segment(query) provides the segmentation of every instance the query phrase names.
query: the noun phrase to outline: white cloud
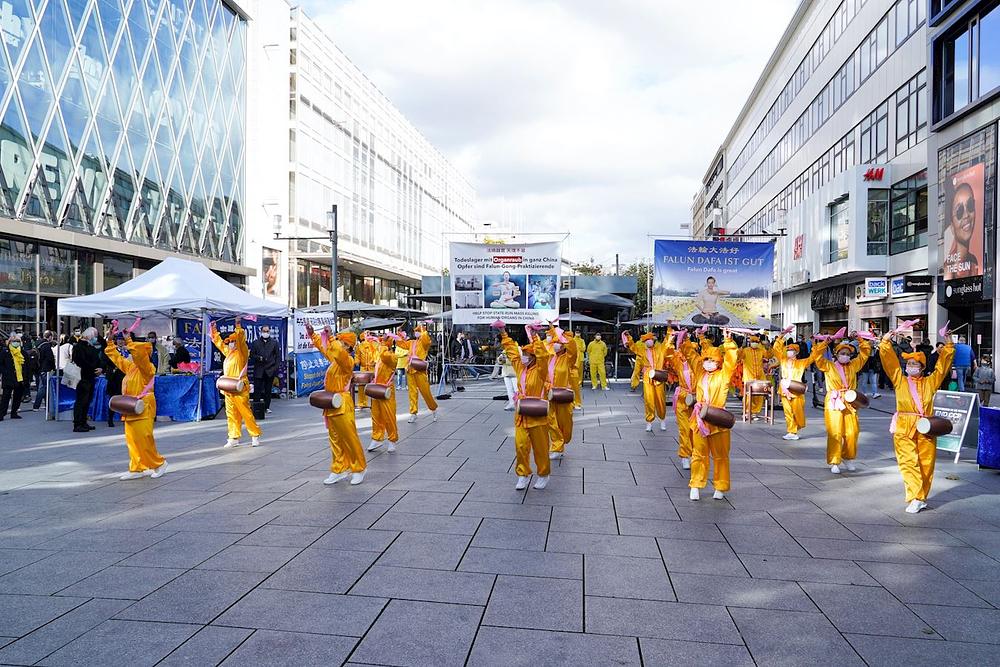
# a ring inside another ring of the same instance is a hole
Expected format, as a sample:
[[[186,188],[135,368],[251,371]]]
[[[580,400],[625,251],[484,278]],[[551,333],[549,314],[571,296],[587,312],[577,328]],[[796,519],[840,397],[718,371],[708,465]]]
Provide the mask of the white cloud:
[[[569,256],[611,264],[617,251],[625,263],[650,253],[648,234],[676,234],[689,217],[692,196],[790,18],[797,0],[729,0],[711,3],[676,0],[419,0],[310,0],[302,5],[400,110],[468,176],[480,193],[480,217],[499,220],[505,207],[516,207],[533,230],[571,232]]]

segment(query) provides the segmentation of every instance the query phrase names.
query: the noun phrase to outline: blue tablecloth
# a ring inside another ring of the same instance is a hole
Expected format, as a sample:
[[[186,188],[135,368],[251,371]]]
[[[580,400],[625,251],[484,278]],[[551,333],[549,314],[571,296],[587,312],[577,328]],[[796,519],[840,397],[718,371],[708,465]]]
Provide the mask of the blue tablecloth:
[[[163,375],[156,378],[154,393],[157,404],[157,417],[169,417],[174,421],[195,421],[199,419],[197,390],[199,377],[192,375]],[[201,379],[202,405],[201,415],[208,417],[214,416],[220,409],[220,396],[215,386],[217,375],[208,373]],[[107,395],[107,380],[103,377],[98,377],[95,382],[94,394],[89,411],[90,418],[95,421],[106,421],[108,417],[110,396]],[[59,395],[59,412],[72,411],[76,397],[76,391],[64,385],[58,387]],[[59,378],[52,376],[49,380],[49,391],[48,416],[52,419],[55,415],[55,404],[56,389]]]
[[[1000,468],[1000,408],[981,407],[979,415],[979,426],[977,460],[980,466],[991,468]]]

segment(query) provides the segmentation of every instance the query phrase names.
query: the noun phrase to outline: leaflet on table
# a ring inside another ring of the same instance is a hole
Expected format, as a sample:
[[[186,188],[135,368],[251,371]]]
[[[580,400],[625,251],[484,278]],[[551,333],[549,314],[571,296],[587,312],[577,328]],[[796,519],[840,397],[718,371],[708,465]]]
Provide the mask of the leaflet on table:
[[[491,244],[452,242],[450,246],[450,268],[453,323],[458,324],[490,324],[498,319],[513,324],[555,320],[558,316],[561,263],[561,243],[555,242],[516,244]]]

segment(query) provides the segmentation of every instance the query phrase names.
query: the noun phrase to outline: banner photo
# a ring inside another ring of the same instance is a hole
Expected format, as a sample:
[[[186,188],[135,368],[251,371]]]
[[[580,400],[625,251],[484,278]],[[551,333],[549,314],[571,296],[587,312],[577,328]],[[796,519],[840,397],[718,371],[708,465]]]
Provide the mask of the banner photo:
[[[957,172],[945,180],[944,239],[944,252],[942,256],[942,271],[945,281],[982,276],[984,264],[984,239],[985,229],[984,220],[985,208],[988,204],[985,197],[985,164],[979,163]]]
[[[561,258],[561,244],[557,242],[518,244],[488,244],[452,242],[450,246],[450,271],[452,287],[453,320],[454,324],[489,324],[500,318],[503,322],[526,324],[535,320],[552,321],[558,317]]]
[[[653,313],[681,324],[752,328],[771,327],[771,295],[773,279],[774,247],[773,243],[758,243],[688,240],[655,240],[654,245],[654,277],[652,293]]]

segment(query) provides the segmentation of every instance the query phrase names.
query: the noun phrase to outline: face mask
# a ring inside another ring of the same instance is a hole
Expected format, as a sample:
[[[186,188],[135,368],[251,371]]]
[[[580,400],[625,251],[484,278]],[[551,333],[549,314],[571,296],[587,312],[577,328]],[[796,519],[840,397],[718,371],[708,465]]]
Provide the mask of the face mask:
[[[918,366],[906,366],[906,374],[911,377],[915,377],[921,375],[922,369]]]
[[[553,346],[554,350],[558,353],[559,352],[563,349],[563,345],[560,343],[555,343]]]
[[[650,340],[646,340],[648,341],[645,341],[645,346],[648,348],[650,348],[654,346],[654,341]]]
[[[749,344],[751,348],[757,348],[759,347],[759,343],[753,342]]]
[[[12,342],[11,341],[10,346],[12,349],[16,349],[21,347],[21,343],[17,342]]]
[[[227,344],[230,350],[234,350],[236,348],[236,344],[235,342],[231,342]]]
[[[786,357],[789,359],[793,359],[797,356],[795,351],[786,351]]]
[[[520,355],[520,359],[523,365],[530,366],[534,359],[534,357],[527,355]]]
[[[717,362],[713,361],[704,361],[703,366],[704,370],[710,373],[716,371],[718,367]]]
[[[92,345],[97,346],[98,344],[98,339],[97,337],[93,337],[89,339],[89,341]]]
[[[844,365],[848,364],[851,360],[851,356],[842,354],[837,357],[839,363],[843,364]]]
[[[545,341],[548,343],[552,343],[553,339],[554,338],[550,335],[548,336],[546,336]]]

